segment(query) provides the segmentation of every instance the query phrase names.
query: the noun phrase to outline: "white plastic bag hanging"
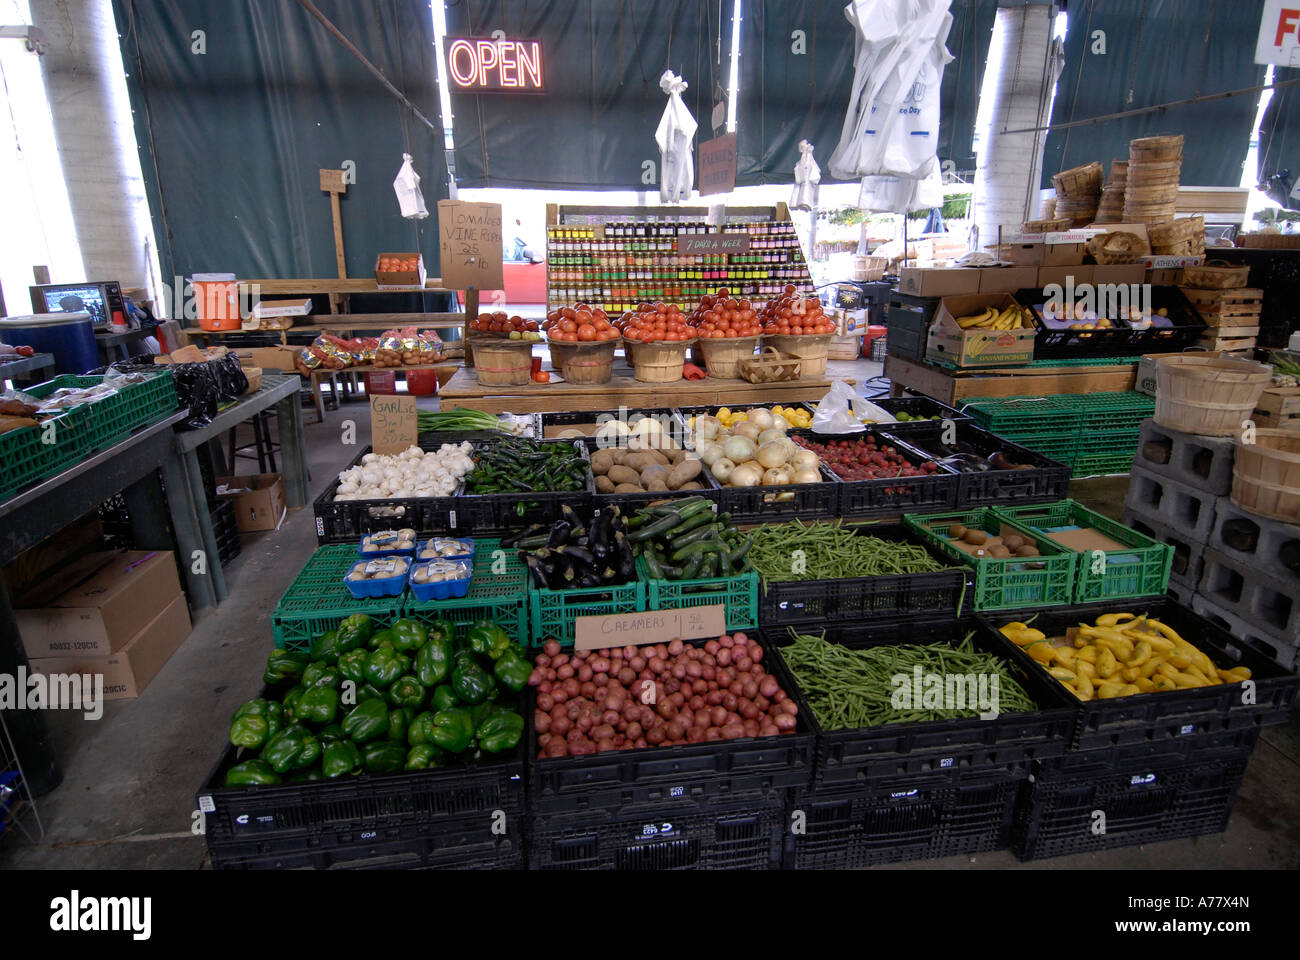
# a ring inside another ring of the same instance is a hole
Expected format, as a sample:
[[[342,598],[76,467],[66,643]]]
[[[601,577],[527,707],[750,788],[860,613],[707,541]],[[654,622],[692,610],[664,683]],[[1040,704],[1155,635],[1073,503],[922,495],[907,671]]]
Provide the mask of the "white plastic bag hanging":
[[[698,125],[680,96],[689,87],[685,80],[666,70],[660,79],[661,89],[670,97],[656,132],[656,141],[660,151],[660,200],[666,203],[684,201],[690,198],[694,183],[694,168],[692,144]]]
[[[838,145],[830,160],[830,170],[837,179],[852,179],[879,174],[921,180],[927,178],[938,165],[935,149],[938,137],[940,88],[944,66],[953,59],[944,46],[953,20],[948,10],[950,0],[854,0],[844,11],[855,32],[855,73],[851,97]]]
[[[790,209],[811,210],[818,205],[819,187],[821,176],[819,167],[813,157],[814,146],[804,139],[799,144],[800,157],[794,169],[795,180],[789,204]]]
[[[421,178],[414,169],[412,156],[404,153],[402,166],[393,184],[403,219],[426,219],[429,215],[420,187]]]

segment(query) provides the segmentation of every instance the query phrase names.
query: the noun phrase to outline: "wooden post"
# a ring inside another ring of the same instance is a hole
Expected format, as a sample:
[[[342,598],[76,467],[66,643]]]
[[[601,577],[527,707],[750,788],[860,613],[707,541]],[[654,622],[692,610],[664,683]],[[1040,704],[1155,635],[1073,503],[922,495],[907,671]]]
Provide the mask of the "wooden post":
[[[344,171],[320,169],[320,189],[330,195],[338,278],[347,279],[347,272],[341,221],[341,211],[340,196],[347,193],[347,187]],[[331,296],[331,312],[336,312],[334,300]]]
[[[46,285],[50,284],[50,275],[48,266],[33,266],[34,281],[36,285]]]
[[[463,336],[463,341],[465,356],[465,367],[474,367],[472,351],[470,344],[471,324],[477,319],[479,312],[479,292],[477,288],[471,287],[466,289],[465,300],[465,320]]]

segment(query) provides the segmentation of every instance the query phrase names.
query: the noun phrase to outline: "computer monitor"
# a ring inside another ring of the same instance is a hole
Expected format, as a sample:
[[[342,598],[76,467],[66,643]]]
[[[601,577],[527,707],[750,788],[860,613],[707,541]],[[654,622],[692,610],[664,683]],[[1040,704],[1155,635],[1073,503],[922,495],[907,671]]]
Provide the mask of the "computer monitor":
[[[90,313],[95,329],[106,329],[115,321],[120,324],[128,324],[125,307],[119,282],[114,281],[39,285],[30,287],[33,312],[37,314],[54,313]]]

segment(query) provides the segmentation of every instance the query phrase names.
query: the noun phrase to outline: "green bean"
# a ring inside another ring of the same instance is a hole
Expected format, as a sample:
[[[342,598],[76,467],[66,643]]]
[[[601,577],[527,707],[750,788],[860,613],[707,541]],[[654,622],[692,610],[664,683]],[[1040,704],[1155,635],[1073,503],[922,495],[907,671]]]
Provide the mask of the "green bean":
[[[919,665],[923,675],[997,675],[999,687],[996,708],[999,714],[1037,710],[1029,695],[1010,673],[1007,663],[996,655],[974,649],[971,632],[958,644],[885,645],[855,650],[825,640],[823,635],[799,635],[792,631],[794,642],[780,650],[815,716],[825,729],[852,729],[904,722],[924,722],[980,716],[979,705],[947,708],[924,707],[917,703],[895,708],[893,678],[900,674],[910,677]]]
[[[798,581],[936,572],[951,568],[936,560],[922,545],[888,540],[856,533],[839,522],[818,522],[810,524],[795,523],[764,525],[753,533],[753,546],[749,554],[753,565],[765,582]]]

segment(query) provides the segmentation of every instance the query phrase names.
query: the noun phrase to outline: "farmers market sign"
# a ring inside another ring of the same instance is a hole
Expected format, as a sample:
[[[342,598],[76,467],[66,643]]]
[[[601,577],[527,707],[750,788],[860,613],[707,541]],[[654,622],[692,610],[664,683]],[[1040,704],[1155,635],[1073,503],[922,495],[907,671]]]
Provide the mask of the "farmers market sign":
[[[539,92],[545,90],[543,57],[540,40],[493,39],[495,38],[449,38],[447,56],[449,72],[455,85],[462,90],[478,93],[491,92]]]

